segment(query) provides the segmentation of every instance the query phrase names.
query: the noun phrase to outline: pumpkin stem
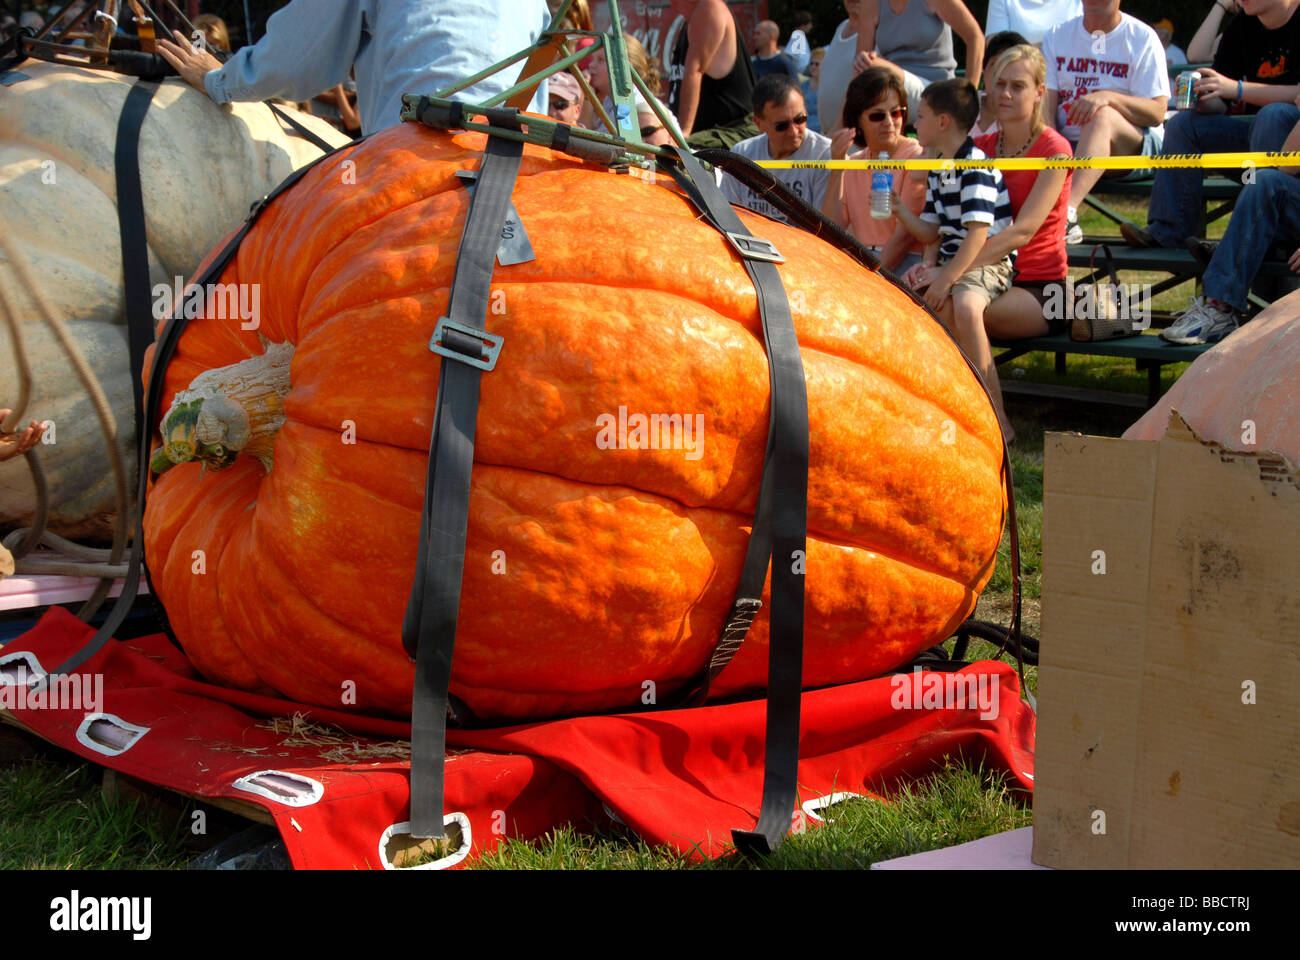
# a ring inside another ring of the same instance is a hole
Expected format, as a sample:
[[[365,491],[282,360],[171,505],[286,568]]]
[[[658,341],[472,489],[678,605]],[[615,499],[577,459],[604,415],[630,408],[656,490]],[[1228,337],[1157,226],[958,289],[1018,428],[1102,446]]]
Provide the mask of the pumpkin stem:
[[[290,389],[289,374],[294,348],[291,343],[267,343],[263,354],[227,366],[206,371],[195,378],[187,389],[178,392],[160,427],[163,443],[151,459],[151,469],[156,475],[176,464],[196,460],[216,471],[232,465],[241,453],[257,457],[269,473],[271,468],[274,439],[284,421],[282,401]]]

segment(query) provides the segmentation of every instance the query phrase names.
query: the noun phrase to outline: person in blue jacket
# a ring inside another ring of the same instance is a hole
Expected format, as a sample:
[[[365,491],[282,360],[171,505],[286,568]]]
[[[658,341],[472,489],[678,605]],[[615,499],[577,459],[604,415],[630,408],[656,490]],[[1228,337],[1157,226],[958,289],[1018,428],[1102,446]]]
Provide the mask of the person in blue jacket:
[[[255,44],[240,49],[224,64],[177,31],[175,41],[159,40],[159,51],[186,81],[219,103],[280,97],[301,102],[342,83],[354,67],[363,134],[400,123],[401,96],[405,93],[434,93],[476,73],[518,51],[533,45],[551,20],[545,0],[405,0],[294,0],[269,18],[266,34]],[[477,104],[517,83],[520,67],[510,67],[458,93],[456,97]],[[547,89],[542,82],[529,109],[547,114]]]

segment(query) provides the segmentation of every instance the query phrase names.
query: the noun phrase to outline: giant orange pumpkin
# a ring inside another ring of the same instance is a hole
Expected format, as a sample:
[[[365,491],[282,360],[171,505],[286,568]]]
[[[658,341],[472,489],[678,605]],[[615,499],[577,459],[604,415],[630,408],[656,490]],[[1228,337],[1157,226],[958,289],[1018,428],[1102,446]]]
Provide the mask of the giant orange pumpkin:
[[[712,650],[738,581],[761,472],[768,421],[768,378],[754,288],[725,239],[700,220],[669,180],[615,174],[528,146],[513,197],[537,259],[496,269],[488,329],[505,337],[497,368],[484,374],[452,691],[482,718],[526,718],[639,706],[652,688],[660,702],[698,671]],[[400,643],[400,627],[412,580],[439,359],[427,346],[443,312],[469,197],[454,172],[479,165],[483,136],[450,136],[408,123],[325,160],[267,210],[224,273],[223,283],[260,284],[260,328],[245,331],[237,319],[195,319],[165,375],[163,435],[180,460],[197,448],[211,463],[187,462],[161,473],[147,502],[146,555],[175,632],[198,668],[222,682],[326,705],[356,708],[409,713],[413,669]],[[804,684],[825,685],[882,673],[942,638],[969,615],[994,563],[1004,508],[1001,437],[989,400],[947,334],[904,293],[833,247],[798,230],[742,213],[752,231],[776,243],[803,353],[811,420]],[[765,604],[740,652],[713,686],[719,696],[763,687],[769,631]],[[704,424],[698,441],[637,450],[637,414]],[[622,446],[608,427],[625,419],[631,436]]]

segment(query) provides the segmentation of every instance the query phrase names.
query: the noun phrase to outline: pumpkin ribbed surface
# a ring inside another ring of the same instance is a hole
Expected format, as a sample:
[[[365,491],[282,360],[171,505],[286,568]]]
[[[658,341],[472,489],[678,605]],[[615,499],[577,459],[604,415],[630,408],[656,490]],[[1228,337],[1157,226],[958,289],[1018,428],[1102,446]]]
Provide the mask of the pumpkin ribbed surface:
[[[118,448],[130,474],[134,475],[137,443],[125,314],[125,296],[114,157],[120,115],[134,81],[110,72],[27,60],[17,66],[12,84],[0,86],[0,228],[25,258],[43,299],[64,323],[102,388],[116,420]],[[320,156],[320,150],[290,132],[262,102],[219,105],[181,81],[161,83],[152,98],[139,135],[139,169],[152,283],[172,284],[175,277],[188,275],[207,251],[260,199],[295,169]],[[56,425],[55,442],[38,448],[50,493],[50,530],[70,537],[111,538],[116,513],[115,486],[101,429],[92,402],[58,341],[41,317],[33,297],[0,253],[0,279],[17,311],[32,370],[33,389],[26,412]],[[36,510],[36,492],[25,463],[0,463],[0,530],[30,522]],[[0,408],[17,405],[19,379],[8,327],[0,321]],[[324,121],[284,108],[319,137],[337,145],[348,141]]]
[[[452,691],[479,717],[535,717],[639,705],[648,680],[661,700],[706,662],[734,595],[757,495],[768,423],[768,375],[753,284],[723,238],[703,222],[670,184],[607,172],[528,146],[513,200],[537,256],[532,262],[496,268],[488,328],[506,339],[495,371],[484,374]],[[400,627],[411,584],[440,358],[427,349],[434,324],[445,311],[468,198],[454,171],[478,166],[484,138],[402,125],[325,161],[267,210],[221,279],[261,285],[261,328],[252,332],[224,320],[193,320],[166,375],[164,408],[202,373],[257,357],[271,344],[292,344],[291,376],[269,464],[243,454],[225,471],[186,462],[160,475],[147,504],[146,554],[175,631],[198,668],[224,682],[338,707],[346,680],[356,683],[356,708],[408,712],[413,669],[400,644]],[[806,686],[858,679],[889,669],[942,637],[968,615],[992,568],[1003,512],[1001,436],[989,401],[946,333],[900,290],[815,237],[742,213],[750,228],[779,247],[807,378],[811,430],[806,597]],[[606,449],[596,438],[622,415],[678,415],[703,424],[698,449]],[[740,652],[714,685],[719,695],[764,686],[768,637],[766,603]]]

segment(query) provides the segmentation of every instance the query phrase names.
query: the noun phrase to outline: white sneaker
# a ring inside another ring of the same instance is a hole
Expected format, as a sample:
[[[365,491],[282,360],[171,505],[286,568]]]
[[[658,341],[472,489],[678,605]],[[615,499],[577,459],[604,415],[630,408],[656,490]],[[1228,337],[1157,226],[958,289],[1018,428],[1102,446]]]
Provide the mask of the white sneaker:
[[[1067,245],[1073,245],[1082,244],[1083,240],[1083,232],[1078,222],[1077,215],[1077,209],[1074,207],[1067,207],[1066,242]]]
[[[1175,322],[1160,332],[1161,338],[1172,343],[1186,345],[1218,342],[1238,328],[1239,324],[1233,312],[1223,310],[1209,303],[1202,297],[1196,297],[1186,309],[1175,315]]]

